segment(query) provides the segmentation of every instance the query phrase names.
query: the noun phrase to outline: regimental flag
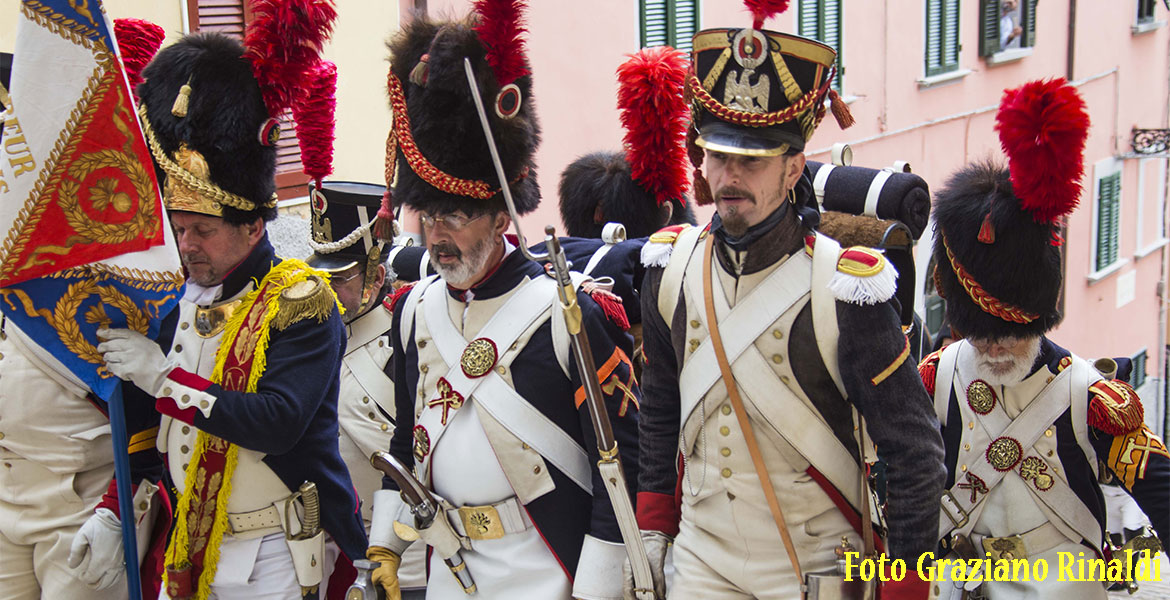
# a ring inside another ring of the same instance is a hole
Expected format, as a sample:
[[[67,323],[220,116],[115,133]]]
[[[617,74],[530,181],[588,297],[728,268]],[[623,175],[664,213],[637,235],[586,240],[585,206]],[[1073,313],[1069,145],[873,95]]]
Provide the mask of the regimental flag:
[[[4,99],[3,134],[0,150],[0,311],[92,388],[96,395],[106,399],[117,382],[96,351],[96,328],[129,327],[154,338],[160,322],[182,295],[183,277],[174,240],[166,220],[152,162],[135,111],[134,102],[109,21],[99,0],[21,0],[10,97]]]

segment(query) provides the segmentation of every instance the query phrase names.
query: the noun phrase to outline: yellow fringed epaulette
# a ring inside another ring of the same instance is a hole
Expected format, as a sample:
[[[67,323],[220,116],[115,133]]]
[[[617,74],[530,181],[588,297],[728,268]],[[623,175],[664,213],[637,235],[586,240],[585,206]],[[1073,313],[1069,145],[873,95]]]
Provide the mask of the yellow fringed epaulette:
[[[687,224],[683,224],[666,227],[657,231],[648,238],[648,243],[664,243],[673,245],[680,234],[692,225]]]
[[[320,324],[329,318],[335,306],[341,308],[336,296],[323,273],[296,260],[297,264],[289,265],[272,297],[277,298],[276,313],[271,322],[271,326],[277,330],[283,330],[292,324],[308,318],[315,318]],[[284,267],[290,260],[285,260],[277,268]]]
[[[1130,433],[1142,427],[1144,420],[1144,409],[1137,393],[1131,386],[1123,381],[1112,379],[1097,381],[1090,386],[1090,397],[1088,413],[1088,424],[1108,434],[1116,436]]]
[[[693,226],[687,224],[668,226],[659,230],[650,236],[641,251],[641,259],[644,266],[649,267],[665,267],[669,261],[674,246],[682,232]]]
[[[830,289],[838,300],[854,304],[871,305],[887,301],[893,296],[896,290],[897,271],[878,250],[866,247],[856,246],[842,250],[837,262],[837,270],[829,284]]]

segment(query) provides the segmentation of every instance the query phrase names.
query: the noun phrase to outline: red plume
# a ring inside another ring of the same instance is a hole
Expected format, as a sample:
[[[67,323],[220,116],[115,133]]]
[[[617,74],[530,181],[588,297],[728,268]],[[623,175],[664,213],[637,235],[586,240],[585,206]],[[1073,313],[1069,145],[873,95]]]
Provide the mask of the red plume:
[[[146,20],[131,18],[119,18],[114,21],[115,36],[132,92],[142,81],[141,72],[152,59],[160,47],[165,37],[165,31],[161,26]]]
[[[668,46],[643,49],[633,55],[617,69],[619,85],[618,100],[622,124],[625,129],[624,144],[633,179],[654,196],[659,206],[673,199],[682,200],[688,181],[686,137],[691,111],[684,98],[684,86],[689,67],[685,54]]]
[[[473,9],[480,17],[478,25],[474,28],[486,50],[486,59],[493,71],[500,86],[506,85],[525,75],[530,73],[525,54],[525,44],[523,36],[528,31],[523,25],[522,14],[527,4],[522,0],[475,0]]]
[[[744,0],[746,6],[753,16],[753,28],[757,29],[761,29],[765,20],[781,13],[785,12],[788,8],[790,0]]]
[[[1084,174],[1083,153],[1090,123],[1085,104],[1079,93],[1062,78],[1030,82],[1018,88],[1004,92],[996,119],[1001,145],[1009,160],[1010,175],[1015,196],[1020,199],[1022,208],[1031,213],[1036,222],[1052,222],[1076,208],[1081,191],[1081,180]]]
[[[321,48],[328,39],[337,14],[332,0],[251,0],[253,19],[248,25],[245,36],[246,55],[252,63],[252,70],[260,85],[270,116],[278,117],[295,102],[301,92],[303,81],[318,62]]]
[[[305,94],[293,106],[293,112],[304,171],[318,186],[333,170],[332,164],[335,120],[337,71],[336,66],[331,61],[320,61],[306,79]]]

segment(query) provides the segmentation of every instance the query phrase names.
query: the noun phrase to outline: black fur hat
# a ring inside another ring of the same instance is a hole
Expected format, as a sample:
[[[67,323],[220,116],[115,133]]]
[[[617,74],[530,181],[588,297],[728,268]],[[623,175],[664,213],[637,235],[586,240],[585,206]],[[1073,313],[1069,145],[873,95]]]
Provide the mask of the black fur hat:
[[[947,303],[947,316],[952,327],[964,336],[984,338],[1028,337],[1045,333],[1059,324],[1062,318],[1058,305],[1062,282],[1059,224],[1054,222],[1037,222],[1016,197],[1008,168],[988,161],[969,165],[952,175],[941,189],[934,194],[935,238],[933,252],[936,265],[936,282]],[[995,231],[993,244],[979,239],[986,239],[987,224]],[[962,282],[953,264],[959,265],[963,272]],[[984,307],[972,298],[980,298]]]
[[[142,73],[145,80],[137,89],[147,122],[159,149],[169,160],[184,163],[187,159],[179,151],[182,146],[200,155],[205,162],[209,181],[223,191],[242,198],[256,207],[250,211],[208,201],[206,209],[195,201],[177,204],[168,200],[168,209],[214,214],[217,209],[227,222],[235,224],[250,222],[260,216],[266,221],[275,218],[275,146],[264,143],[272,141],[272,125],[250,62],[244,56],[244,47],[238,40],[216,33],[187,35],[176,43],[160,51]],[[156,167],[159,179],[169,192],[175,181],[170,181],[156,154]],[[180,98],[184,86],[189,86],[184,115]]]
[[[559,187],[560,212],[568,234],[575,237],[600,238],[606,222],[617,222],[624,225],[629,239],[648,236],[664,226],[685,223],[695,224],[694,212],[678,198],[673,199],[659,207],[654,196],[633,180],[630,167],[622,152],[596,152],[579,157],[562,172]]]
[[[397,145],[393,158],[397,175],[391,194],[392,202],[426,212],[439,213],[461,210],[472,214],[507,209],[465,74],[463,58],[470,59],[516,208],[520,215],[534,210],[541,199],[533,158],[540,140],[540,128],[533,103],[531,77],[526,71],[504,86],[498,81],[476,27],[479,22],[476,16],[457,22],[434,22],[420,15],[402,28],[389,44],[391,55],[390,105],[394,114]],[[402,91],[397,100],[395,86]]]

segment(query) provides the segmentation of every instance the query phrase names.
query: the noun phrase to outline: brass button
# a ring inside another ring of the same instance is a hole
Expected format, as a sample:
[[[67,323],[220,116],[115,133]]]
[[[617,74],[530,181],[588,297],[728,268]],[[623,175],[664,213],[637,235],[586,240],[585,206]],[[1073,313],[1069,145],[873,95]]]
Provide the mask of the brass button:
[[[426,340],[420,340],[417,345],[421,350],[421,348],[425,348],[427,344]]]
[[[523,450],[527,450],[531,447],[526,443],[522,442],[522,446],[521,444]]]
[[[169,397],[172,392],[172,388],[170,387],[164,387],[162,391],[164,397]]]
[[[188,469],[189,463],[184,463],[182,466],[182,470],[185,472]]]
[[[727,415],[731,414],[732,410],[731,406],[726,404],[721,407],[721,411],[723,415]]]
[[[700,341],[696,339],[690,339],[689,342],[689,351],[693,353],[697,349],[700,344]]]
[[[177,352],[182,352],[183,348],[181,344],[176,344],[174,347],[174,351]]]
[[[364,404],[368,404],[370,400],[368,396],[364,396],[362,399],[362,403]]]
[[[185,403],[190,402],[190,397],[188,394],[184,394],[181,398],[181,402]]]
[[[965,465],[961,465],[960,470],[964,472],[967,470],[967,465],[963,464]]]
[[[782,331],[778,329],[774,329],[772,332],[773,337],[777,339],[783,339],[784,335]]]
[[[969,451],[970,449],[970,444],[964,444],[964,449],[965,451]]]
[[[771,358],[772,362],[776,364],[781,364],[784,360],[782,355],[778,354],[774,354]]]
[[[1045,436],[1047,437],[1051,437],[1055,434],[1054,433],[1053,429],[1050,428],[1045,431]]]
[[[1049,457],[1051,457],[1054,455],[1054,451],[1053,450],[1049,450],[1047,453],[1048,458]]]
[[[513,342],[509,348],[510,351],[514,351],[516,350],[518,346],[518,342]]]
[[[375,413],[371,411],[371,412],[368,413],[368,418],[372,419],[371,420],[375,419]]]
[[[183,330],[184,330],[188,329],[190,325],[186,322],[182,322],[180,325],[180,329]]]
[[[975,425],[974,421],[970,421],[968,425],[969,429],[971,429],[973,430]]]
[[[389,425],[385,423],[380,424],[381,431],[386,432],[388,431],[389,427]]]
[[[534,474],[538,474],[541,472],[541,468],[540,465],[536,465],[535,467],[534,465],[533,472]]]
[[[0,353],[0,359],[3,359],[4,356],[3,353]]]
[[[1054,376],[1050,376],[1046,379],[1046,383],[1050,383],[1054,380]]]
[[[720,434],[724,436],[728,436],[730,432],[730,431],[729,427],[725,426],[721,426],[719,430]]]
[[[784,375],[783,374],[780,378],[782,382],[782,383],[787,384],[790,382],[790,378]]]
[[[421,372],[425,374],[429,371],[429,369],[428,365],[424,364],[419,366],[420,372]]]
[[[185,454],[189,452],[190,450],[188,446],[186,445],[182,445],[180,449],[181,453]]]
[[[721,473],[722,477],[727,478],[728,478],[732,475],[732,471],[728,468],[722,468]]]
[[[138,507],[140,511],[145,511],[148,507],[149,506],[147,502],[144,501],[140,503]]]
[[[203,399],[200,403],[200,407],[203,408],[208,408],[210,405],[209,401]]]
[[[384,347],[385,345],[385,341],[380,339],[378,342],[378,346],[380,347]]]
[[[721,448],[720,452],[722,456],[726,457],[730,456],[731,452],[730,448],[724,447],[725,448]]]
[[[181,433],[185,435],[190,433],[190,427],[185,425],[181,428]]]
[[[691,319],[690,324],[692,328],[699,328],[701,324],[698,320],[692,320]]]
[[[505,367],[501,365],[496,368],[497,372],[501,375],[503,375],[507,372]]]
[[[2,432],[0,432],[0,440],[3,440],[5,436],[6,435]]]

